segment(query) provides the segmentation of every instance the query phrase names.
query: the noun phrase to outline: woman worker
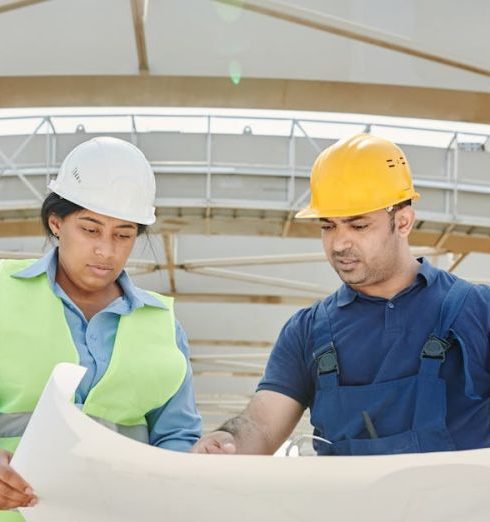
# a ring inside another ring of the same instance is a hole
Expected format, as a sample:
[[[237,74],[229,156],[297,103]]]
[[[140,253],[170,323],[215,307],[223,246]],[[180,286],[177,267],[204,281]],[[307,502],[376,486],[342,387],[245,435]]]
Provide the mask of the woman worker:
[[[88,368],[74,399],[85,413],[129,437],[170,450],[187,451],[200,437],[201,421],[195,407],[186,335],[174,316],[172,299],[136,288],[123,268],[137,237],[154,221],[155,178],[148,161],[134,145],[115,138],[99,137],[79,145],[66,157],[55,180],[48,185],[52,191],[43,202],[41,217],[48,235],[57,239],[57,247],[38,260],[0,260],[0,449],[0,510],[36,505],[37,498],[31,488],[9,465],[9,461],[54,365],[60,362],[76,363]],[[19,513],[0,511],[0,521],[23,520]]]

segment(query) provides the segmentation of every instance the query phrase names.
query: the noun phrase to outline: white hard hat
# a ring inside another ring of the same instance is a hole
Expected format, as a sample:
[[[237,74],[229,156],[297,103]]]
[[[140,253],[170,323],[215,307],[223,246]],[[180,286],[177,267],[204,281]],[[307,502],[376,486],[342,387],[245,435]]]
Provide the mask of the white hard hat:
[[[138,148],[126,141],[110,137],[97,137],[83,143],[74,148],[63,161],[56,179],[51,181],[47,187],[63,198],[94,212],[112,217],[145,225],[149,225],[155,222],[155,177],[149,162]]]

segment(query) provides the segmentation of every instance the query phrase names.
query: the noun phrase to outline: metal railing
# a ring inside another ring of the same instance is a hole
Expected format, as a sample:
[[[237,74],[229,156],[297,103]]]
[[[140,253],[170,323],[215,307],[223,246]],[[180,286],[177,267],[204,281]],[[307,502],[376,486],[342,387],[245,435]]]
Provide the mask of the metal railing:
[[[420,177],[414,172],[415,183],[419,188],[444,190],[444,216],[453,220],[460,218],[459,205],[461,193],[490,194],[490,171],[487,182],[473,182],[461,177],[459,157],[472,151],[485,152],[490,140],[490,133],[440,127],[434,124],[425,126],[402,125],[372,121],[368,118],[355,120],[262,116],[204,113],[200,114],[114,113],[108,114],[55,114],[0,117],[0,183],[3,177],[16,176],[38,203],[45,196],[33,180],[45,175],[46,181],[55,174],[62,158],[58,157],[61,143],[69,137],[81,142],[86,137],[99,134],[122,135],[138,146],[145,138],[161,133],[162,139],[170,134],[205,136],[205,148],[203,157],[191,161],[173,160],[168,158],[148,157],[157,174],[173,173],[202,174],[206,176],[204,193],[197,203],[211,208],[218,200],[213,192],[213,179],[217,175],[230,175],[279,176],[287,178],[287,196],[281,203],[271,202],[271,208],[280,208],[292,212],[304,204],[309,194],[307,187],[298,192],[297,179],[308,177],[311,160],[327,143],[356,132],[369,131],[409,145],[445,149],[444,177]],[[286,141],[283,160],[278,164],[265,165],[254,161],[253,155],[248,162],[220,162],[215,157],[215,147],[218,137],[228,136],[278,137]],[[36,137],[45,137],[43,158],[30,163],[21,159]],[[309,146],[311,157],[306,161],[299,158],[297,147],[300,140]],[[17,143],[11,152],[4,152],[5,141]],[[235,202],[230,197],[230,206]],[[0,203],[3,198],[0,190]]]

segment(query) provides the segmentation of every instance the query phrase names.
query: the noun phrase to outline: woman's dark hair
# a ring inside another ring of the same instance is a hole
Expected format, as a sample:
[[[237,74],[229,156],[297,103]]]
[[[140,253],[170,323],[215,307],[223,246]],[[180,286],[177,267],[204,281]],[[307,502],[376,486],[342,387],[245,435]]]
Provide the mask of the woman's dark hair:
[[[41,210],[41,218],[43,226],[49,238],[54,236],[49,226],[48,220],[50,215],[54,214],[61,218],[64,218],[69,215],[84,209],[85,208],[63,198],[52,191],[44,200]],[[137,235],[139,235],[146,231],[147,225],[137,223]]]

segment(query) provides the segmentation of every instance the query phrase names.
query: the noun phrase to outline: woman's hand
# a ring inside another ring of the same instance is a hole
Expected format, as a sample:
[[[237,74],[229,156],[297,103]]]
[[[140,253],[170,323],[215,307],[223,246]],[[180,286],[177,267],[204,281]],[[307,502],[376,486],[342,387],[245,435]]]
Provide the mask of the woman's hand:
[[[18,474],[14,471],[10,464],[12,456],[10,452],[0,449],[0,510],[4,510],[22,507],[31,507],[37,504],[37,498],[29,484]]]

